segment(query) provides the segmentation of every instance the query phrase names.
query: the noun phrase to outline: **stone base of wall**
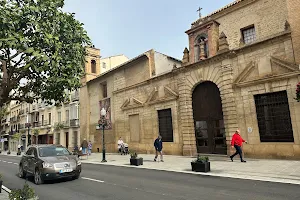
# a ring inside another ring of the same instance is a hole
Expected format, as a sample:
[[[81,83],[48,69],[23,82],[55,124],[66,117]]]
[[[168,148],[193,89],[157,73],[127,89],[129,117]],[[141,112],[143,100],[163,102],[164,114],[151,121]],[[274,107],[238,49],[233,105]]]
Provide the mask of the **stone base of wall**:
[[[300,145],[290,144],[260,144],[252,145],[248,144],[243,146],[244,153],[246,157],[254,158],[273,159],[292,159],[290,160],[300,159]]]

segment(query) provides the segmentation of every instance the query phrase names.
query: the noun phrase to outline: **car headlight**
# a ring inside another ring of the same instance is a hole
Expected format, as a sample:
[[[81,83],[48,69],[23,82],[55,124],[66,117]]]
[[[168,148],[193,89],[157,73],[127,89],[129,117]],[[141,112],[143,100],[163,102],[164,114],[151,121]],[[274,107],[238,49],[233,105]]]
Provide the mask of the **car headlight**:
[[[52,164],[45,162],[43,162],[43,168],[52,168],[54,166]]]
[[[77,162],[77,166],[81,165],[81,161],[79,159]]]

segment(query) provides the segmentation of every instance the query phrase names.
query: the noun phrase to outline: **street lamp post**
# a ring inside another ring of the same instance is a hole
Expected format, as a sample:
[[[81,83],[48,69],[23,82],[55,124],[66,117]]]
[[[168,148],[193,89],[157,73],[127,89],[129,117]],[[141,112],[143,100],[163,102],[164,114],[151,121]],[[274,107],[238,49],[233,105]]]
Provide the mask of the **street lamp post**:
[[[29,123],[25,123],[25,127],[28,128],[28,136],[27,140],[28,138],[27,145],[27,146],[31,145],[30,131],[29,133],[31,124]]]
[[[105,156],[106,151],[105,146],[105,136],[104,132],[107,121],[106,123],[106,112],[105,108],[102,108],[100,112],[101,116],[101,118],[98,122],[100,128],[102,125],[102,135],[103,133],[102,141],[103,145],[102,152],[102,161],[100,162],[107,162],[105,157],[106,155]]]

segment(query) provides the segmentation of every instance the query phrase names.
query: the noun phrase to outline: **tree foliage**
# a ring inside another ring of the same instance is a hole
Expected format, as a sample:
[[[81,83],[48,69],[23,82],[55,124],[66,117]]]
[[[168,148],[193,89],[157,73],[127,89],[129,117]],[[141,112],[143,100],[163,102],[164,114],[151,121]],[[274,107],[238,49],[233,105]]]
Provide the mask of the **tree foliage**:
[[[31,103],[36,99],[41,99],[47,103],[53,100],[57,102],[62,102],[65,97],[64,91],[77,89],[80,85],[80,79],[84,71],[83,67],[85,60],[86,51],[85,47],[90,44],[90,40],[81,23],[75,19],[73,13],[63,12],[64,0],[0,0],[0,88],[0,106],[7,102],[14,100],[25,101]]]

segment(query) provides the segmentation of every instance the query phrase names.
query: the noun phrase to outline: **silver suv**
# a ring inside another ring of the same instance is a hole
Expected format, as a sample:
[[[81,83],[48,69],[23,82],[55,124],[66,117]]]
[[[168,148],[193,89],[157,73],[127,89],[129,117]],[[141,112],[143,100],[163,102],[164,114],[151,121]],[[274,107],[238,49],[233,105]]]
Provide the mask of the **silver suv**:
[[[23,155],[21,160],[19,164],[19,177],[22,178],[26,177],[28,175],[34,176],[34,181],[36,185],[42,184],[45,180],[49,180],[62,178],[66,178],[70,177],[74,179],[78,179],[80,175],[81,171],[81,161],[77,158],[79,157],[70,153],[68,149],[60,145],[33,145],[28,148],[27,152]]]

